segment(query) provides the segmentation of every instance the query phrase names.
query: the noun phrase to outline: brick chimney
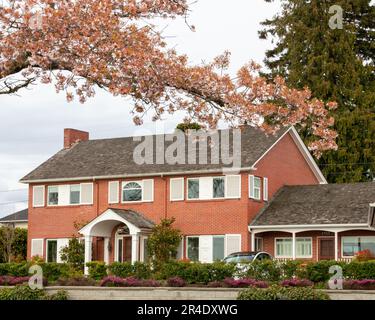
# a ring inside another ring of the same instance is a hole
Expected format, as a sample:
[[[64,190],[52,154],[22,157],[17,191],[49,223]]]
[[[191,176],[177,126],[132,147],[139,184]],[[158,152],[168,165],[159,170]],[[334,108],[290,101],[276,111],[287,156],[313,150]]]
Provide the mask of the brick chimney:
[[[64,129],[64,149],[68,149],[74,144],[83,141],[88,141],[89,139],[89,133],[87,132],[69,128],[65,128],[67,129]]]

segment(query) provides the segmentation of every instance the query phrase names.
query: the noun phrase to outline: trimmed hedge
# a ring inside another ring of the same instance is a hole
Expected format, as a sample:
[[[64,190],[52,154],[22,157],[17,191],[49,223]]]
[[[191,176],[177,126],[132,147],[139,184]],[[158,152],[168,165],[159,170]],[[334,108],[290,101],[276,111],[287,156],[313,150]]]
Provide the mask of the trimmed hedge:
[[[68,296],[66,292],[62,290],[59,291],[55,294],[51,295],[45,294],[47,293],[43,290],[36,289],[32,290],[29,286],[25,285],[21,285],[13,288],[8,288],[0,289],[0,300],[67,300]]]
[[[330,300],[329,296],[325,293],[319,290],[313,289],[310,287],[283,287],[275,285],[268,288],[262,289],[254,287],[241,291],[238,295],[237,300]]]

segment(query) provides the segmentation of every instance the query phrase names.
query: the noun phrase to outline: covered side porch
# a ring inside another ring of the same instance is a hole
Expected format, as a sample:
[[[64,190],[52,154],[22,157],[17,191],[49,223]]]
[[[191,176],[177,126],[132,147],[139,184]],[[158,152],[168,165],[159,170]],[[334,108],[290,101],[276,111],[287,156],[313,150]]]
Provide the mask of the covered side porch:
[[[94,240],[102,242],[102,259],[96,260],[102,260],[107,264],[114,262],[130,262],[145,261],[147,258],[147,239],[154,225],[152,221],[146,218],[141,214],[131,210],[115,209],[110,208],[82,228],[79,232],[84,238],[85,248],[85,274],[88,273],[87,263],[92,261],[93,255],[93,244]]]
[[[375,256],[375,230],[364,223],[356,225],[325,225],[293,226],[252,226],[249,230],[251,234],[251,249],[265,251],[273,255],[276,260],[305,260],[318,261],[322,260],[351,261],[359,251],[368,250]]]

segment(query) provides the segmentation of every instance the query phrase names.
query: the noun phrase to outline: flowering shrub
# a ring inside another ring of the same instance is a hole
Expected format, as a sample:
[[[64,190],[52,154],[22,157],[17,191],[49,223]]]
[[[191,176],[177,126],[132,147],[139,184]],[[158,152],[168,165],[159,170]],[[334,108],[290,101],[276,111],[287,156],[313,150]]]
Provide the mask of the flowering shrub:
[[[179,277],[172,277],[167,280],[167,283],[169,287],[182,287],[186,286],[186,281],[183,279]]]
[[[348,280],[344,281],[343,285],[344,289],[361,290],[375,290],[375,280],[369,279],[365,279],[363,280]]]
[[[137,278],[134,277],[122,278],[114,276],[107,276],[109,277],[105,277],[100,283],[100,286],[105,287],[158,287],[161,285],[158,281],[150,279],[145,280],[141,280]]]
[[[29,281],[29,277],[24,277],[6,276],[0,276],[0,285],[3,286],[13,286],[25,283]]]
[[[311,281],[307,279],[289,279],[287,280],[283,280],[280,285],[283,287],[310,287],[314,285],[315,284]]]
[[[224,285],[228,287],[237,288],[255,287],[260,288],[266,288],[269,286],[268,285],[265,281],[261,281],[247,278],[241,279],[236,280],[232,278],[228,278],[224,279]]]
[[[358,251],[356,255],[355,256],[355,260],[358,261],[367,261],[375,259],[374,255],[372,254],[370,250],[367,249],[367,250]]]

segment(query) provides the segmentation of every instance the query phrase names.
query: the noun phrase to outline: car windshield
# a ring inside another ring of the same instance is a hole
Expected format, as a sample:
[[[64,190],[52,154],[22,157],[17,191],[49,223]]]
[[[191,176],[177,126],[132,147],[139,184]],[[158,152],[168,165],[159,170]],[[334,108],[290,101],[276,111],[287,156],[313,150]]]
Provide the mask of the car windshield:
[[[229,256],[224,259],[225,262],[248,262],[253,260],[255,256],[255,254],[240,254],[242,255],[237,255]]]

